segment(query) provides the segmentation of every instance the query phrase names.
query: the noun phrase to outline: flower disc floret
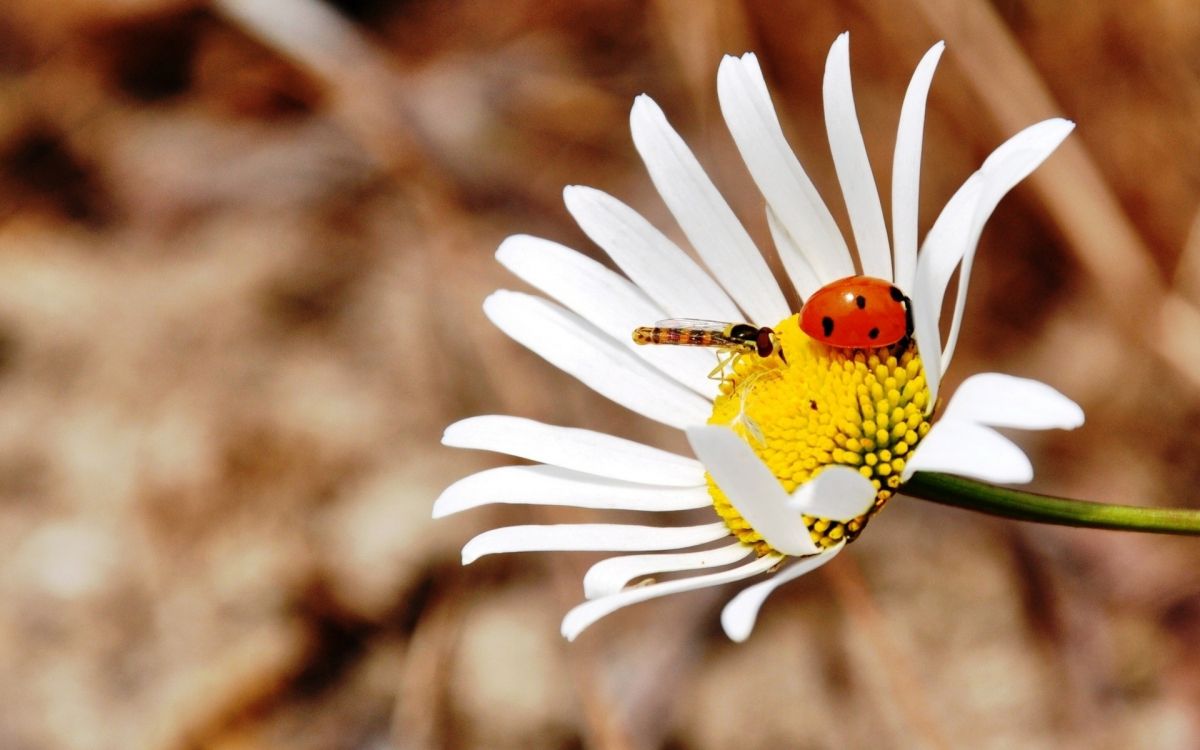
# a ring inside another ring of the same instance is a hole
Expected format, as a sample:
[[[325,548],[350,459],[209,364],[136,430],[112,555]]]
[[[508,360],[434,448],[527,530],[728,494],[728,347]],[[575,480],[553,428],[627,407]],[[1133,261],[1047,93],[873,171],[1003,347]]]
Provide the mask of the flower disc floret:
[[[930,429],[929,398],[922,363],[910,339],[892,346],[868,349],[839,349],[814,341],[800,329],[798,316],[789,317],[775,327],[780,357],[741,356],[714,403],[710,424],[728,425],[740,434],[790,494],[829,465],[853,466],[876,487],[876,502],[868,512],[845,523],[807,515],[802,517],[814,542],[824,548],[855,538],[900,485],[906,459]],[[708,485],[715,509],[739,540],[762,555],[774,552],[759,533],[750,526],[709,475]]]

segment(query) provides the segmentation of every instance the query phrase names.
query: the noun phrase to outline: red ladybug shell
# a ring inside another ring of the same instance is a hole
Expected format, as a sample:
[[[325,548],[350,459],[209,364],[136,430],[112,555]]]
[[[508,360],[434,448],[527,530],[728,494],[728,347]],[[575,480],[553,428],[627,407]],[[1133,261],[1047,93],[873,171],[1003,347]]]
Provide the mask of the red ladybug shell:
[[[815,292],[805,303],[800,314],[800,327],[810,337],[831,346],[843,348],[871,348],[891,345],[911,334],[907,304],[909,300],[898,287],[885,280],[864,276],[853,276],[834,281]]]

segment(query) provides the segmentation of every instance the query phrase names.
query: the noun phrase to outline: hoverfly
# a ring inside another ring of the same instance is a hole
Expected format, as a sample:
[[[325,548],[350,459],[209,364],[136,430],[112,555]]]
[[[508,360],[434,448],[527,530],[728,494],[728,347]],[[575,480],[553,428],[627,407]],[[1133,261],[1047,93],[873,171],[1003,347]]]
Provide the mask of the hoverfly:
[[[740,357],[753,354],[765,359],[775,352],[786,365],[783,350],[777,344],[774,331],[768,327],[756,327],[746,323],[735,323],[690,319],[670,319],[659,321],[654,327],[639,327],[633,331],[633,340],[638,344],[657,344],[708,347],[718,350],[717,357],[718,363],[708,375],[710,379],[724,382]],[[729,424],[736,429],[741,428],[750,439],[762,445],[766,442],[761,429],[748,415],[747,400],[758,378],[764,374],[764,370],[758,370],[745,379],[738,388],[740,404],[738,413]]]
[[[708,374],[711,379],[724,380],[723,372],[744,354],[755,354],[764,359],[776,351],[783,360],[782,350],[777,347],[774,331],[768,327],[758,327],[745,323],[731,323],[694,319],[669,319],[658,321],[654,326],[638,327],[633,332],[633,340],[638,344],[672,345],[705,347],[721,350],[726,354],[718,353],[718,365]]]

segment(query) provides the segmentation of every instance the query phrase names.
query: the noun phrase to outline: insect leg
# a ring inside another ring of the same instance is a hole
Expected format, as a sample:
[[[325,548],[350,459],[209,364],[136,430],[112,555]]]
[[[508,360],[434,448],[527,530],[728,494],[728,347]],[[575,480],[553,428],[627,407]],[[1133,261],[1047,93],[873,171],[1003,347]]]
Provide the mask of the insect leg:
[[[760,371],[751,375],[740,384],[739,405],[739,412],[731,422],[731,426],[736,427],[741,426],[749,439],[761,445],[766,445],[766,439],[760,427],[747,413],[747,399],[754,386],[756,380],[764,373]]]
[[[710,372],[707,377],[712,380],[723,381],[729,377],[724,372],[727,368],[732,372],[733,366],[737,359],[741,356],[741,352],[731,351],[716,351],[717,364]]]

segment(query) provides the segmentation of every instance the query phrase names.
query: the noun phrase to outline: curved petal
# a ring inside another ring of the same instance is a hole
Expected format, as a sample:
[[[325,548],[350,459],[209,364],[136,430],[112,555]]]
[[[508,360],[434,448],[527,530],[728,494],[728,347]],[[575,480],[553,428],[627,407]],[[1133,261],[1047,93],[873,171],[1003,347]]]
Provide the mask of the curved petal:
[[[583,186],[567,186],[563,191],[565,205],[585,234],[608,254],[622,271],[672,317],[689,317],[734,322],[743,320],[743,314],[716,281],[686,253],[634,210],[608,194]]]
[[[984,182],[983,190],[961,253],[962,261],[954,311],[951,326],[942,358],[943,371],[948,368],[954,353],[960,330],[974,255],[984,226],[1001,199],[1014,187],[1042,163],[1061,143],[1074,128],[1074,122],[1056,118],[1032,125],[1011,138],[991,155],[979,170]]]
[[[594,328],[577,316],[546,300],[522,293],[500,290],[489,296],[483,306],[485,314],[504,333],[600,394],[645,417],[679,429],[706,422],[710,411],[710,403],[641,360],[636,354]]]
[[[710,425],[688,428],[687,436],[697,456],[701,460],[716,483],[741,515],[767,542],[772,548],[789,555],[809,555],[820,551],[812,539],[798,512],[789,507],[789,497],[777,480],[748,445],[727,427]]]
[[[652,574],[719,567],[740,561],[752,553],[752,549],[738,542],[727,546],[693,552],[638,555],[631,555],[605,559],[592,566],[584,577],[585,598],[590,599],[612,595],[621,591],[629,581],[639,577]]]
[[[525,418],[501,415],[486,415],[467,418],[446,427],[442,441],[447,446],[496,452],[598,476],[630,482],[669,487],[705,487],[704,467],[696,460],[622,438],[590,430],[549,425]]]
[[[482,471],[460,479],[442,492],[433,505],[433,517],[438,518],[465,510],[493,503],[552,505],[601,509],[615,509],[649,511],[675,511],[711,506],[711,500],[706,487],[669,488],[611,480],[552,466],[537,465],[533,466],[507,466]]]
[[[916,471],[942,472],[995,483],[1024,483],[1033,480],[1033,467],[1024,452],[1010,440],[987,426],[944,418],[937,422],[922,440],[905,467],[902,477],[906,482]]]
[[[912,298],[914,306],[920,305],[924,314],[936,320],[940,317],[945,291],[954,272],[961,260],[985,186],[982,171],[977,171],[968,178],[945,205],[925,238],[918,261],[916,286]],[[923,353],[923,358],[932,357],[932,353]],[[919,312],[914,308],[914,317]]]
[[[700,257],[753,323],[760,325],[774,325],[790,314],[784,297],[759,250],[679,135],[672,129],[660,108],[646,94],[636,97],[631,113],[631,128],[634,142],[656,188]]]
[[[729,530],[722,521],[706,525],[690,527],[660,527],[614,524],[579,524],[511,526],[489,530],[471,539],[462,549],[462,564],[467,565],[488,554],[534,551],[627,551],[680,549],[710,542],[729,535]]]
[[[784,267],[797,293],[803,301],[823,286],[821,278],[811,265],[790,233],[783,224],[769,204],[766,211],[769,230]]]
[[[561,628],[562,635],[572,642],[585,629],[603,617],[626,606],[667,595],[709,587],[745,579],[767,571],[783,558],[776,556],[764,556],[734,569],[623,590],[619,593],[585,602],[572,609],[564,618]]]
[[[926,237],[918,262],[916,285],[912,296],[917,339],[931,391],[931,406],[935,403],[940,376],[951,361],[965,303],[971,265],[982,227],[1000,199],[1052,152],[1074,126],[1067,120],[1053,119],[1028,127],[1002,144],[950,199]],[[937,325],[949,281],[960,262],[962,266],[951,330],[939,361],[933,362],[934,343],[942,345]]]
[[[748,52],[740,58],[725,56],[718,71],[718,94],[723,116],[746,165],[767,202],[769,210],[795,241],[787,250],[795,254],[792,262],[801,261],[817,273],[816,288],[836,279],[854,275],[854,264],[844,238],[829,210],[786,141],[756,56]],[[812,293],[800,290],[801,282],[793,274],[792,279],[803,298]],[[792,270],[781,247],[781,256],[791,276]]]
[[[763,582],[751,586],[738,593],[724,608],[721,615],[722,626],[728,637],[735,642],[743,642],[750,634],[755,624],[759,610],[769,595],[781,586],[820,567],[834,558],[846,546],[844,542],[819,554],[800,559]]]
[[[717,383],[705,375],[713,366],[713,353],[693,348],[676,347],[637,346],[630,336],[636,327],[648,325],[669,316],[630,281],[578,252],[551,241],[526,235],[515,235],[505,239],[497,250],[496,259],[518,277],[549,295],[654,366],[685,386],[710,399],[717,394]]]
[[[977,172],[971,176],[950,199],[927,235],[918,261],[916,282],[911,297],[915,335],[930,394],[927,412],[931,412],[937,400],[942,372],[942,347],[939,323],[945,290],[958,259],[954,253],[962,235],[968,231],[981,191],[981,181]]]
[[[797,512],[838,521],[848,521],[862,515],[873,506],[877,493],[871,482],[854,469],[844,466],[828,466],[812,479],[799,487],[792,494],[788,505]]]
[[[992,426],[1026,429],[1075,429],[1084,423],[1084,412],[1077,404],[1050,386],[1039,381],[997,373],[982,373],[971,376],[961,384],[952,397],[943,418]]]
[[[836,172],[843,191],[864,275],[893,281],[890,248],[878,191],[869,162],[854,104],[851,82],[849,55],[849,32],[843,32],[834,42],[827,58],[823,88],[826,126]]]
[[[918,240],[919,175],[922,151],[924,122],[927,98],[933,75],[944,48],[944,42],[938,42],[924,56],[916,68],[905,96],[901,111],[895,147],[892,180],[892,223],[895,269],[895,282],[901,289],[911,292],[915,280]]]

